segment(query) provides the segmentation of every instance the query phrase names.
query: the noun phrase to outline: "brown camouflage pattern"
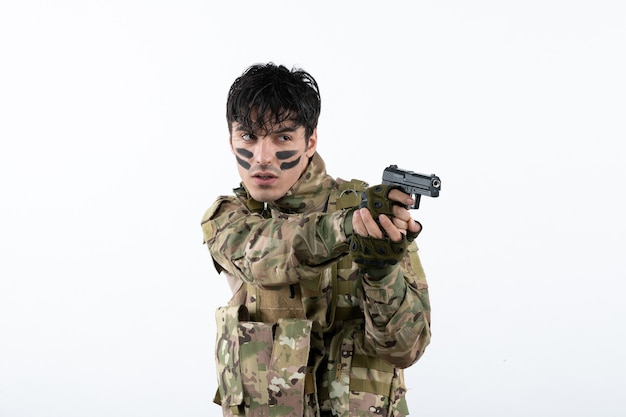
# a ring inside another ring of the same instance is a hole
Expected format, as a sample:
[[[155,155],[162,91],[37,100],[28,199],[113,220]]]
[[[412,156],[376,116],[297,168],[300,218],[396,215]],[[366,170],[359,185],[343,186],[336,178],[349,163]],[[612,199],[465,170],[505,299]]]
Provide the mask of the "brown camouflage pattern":
[[[360,190],[368,184],[358,181],[336,181],[326,173],[323,161],[317,153],[302,177],[283,198],[266,206],[250,199],[243,188],[235,189],[235,195],[219,197],[202,219],[203,235],[217,270],[229,280],[234,293],[228,307],[218,309],[216,352],[220,403],[225,416],[237,415],[256,416],[280,415],[315,417],[328,416],[375,416],[400,417],[408,414],[403,370],[421,357],[430,340],[430,309],[428,287],[415,242],[408,247],[406,256],[395,266],[369,271],[360,270],[349,255],[350,207],[358,203]],[[294,297],[302,299],[302,307],[294,303]]]

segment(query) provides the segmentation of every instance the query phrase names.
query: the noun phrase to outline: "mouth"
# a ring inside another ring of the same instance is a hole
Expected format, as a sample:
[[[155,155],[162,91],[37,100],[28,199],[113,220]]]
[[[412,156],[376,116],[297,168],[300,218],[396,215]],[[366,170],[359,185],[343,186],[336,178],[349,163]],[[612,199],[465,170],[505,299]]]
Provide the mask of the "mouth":
[[[277,180],[279,178],[274,174],[266,172],[260,172],[253,175],[252,176],[253,179],[258,186],[265,187],[273,185]]]
[[[269,173],[258,173],[253,175],[253,178],[255,178],[263,180],[268,180],[272,179],[277,178],[276,175]]]

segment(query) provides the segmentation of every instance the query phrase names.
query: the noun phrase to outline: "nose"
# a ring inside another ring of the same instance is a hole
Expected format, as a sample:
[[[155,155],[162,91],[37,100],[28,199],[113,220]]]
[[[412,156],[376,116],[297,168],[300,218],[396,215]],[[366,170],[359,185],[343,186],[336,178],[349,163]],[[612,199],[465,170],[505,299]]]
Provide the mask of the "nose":
[[[255,151],[255,158],[256,162],[262,165],[268,165],[272,160],[274,152],[271,140],[267,137],[259,138]]]

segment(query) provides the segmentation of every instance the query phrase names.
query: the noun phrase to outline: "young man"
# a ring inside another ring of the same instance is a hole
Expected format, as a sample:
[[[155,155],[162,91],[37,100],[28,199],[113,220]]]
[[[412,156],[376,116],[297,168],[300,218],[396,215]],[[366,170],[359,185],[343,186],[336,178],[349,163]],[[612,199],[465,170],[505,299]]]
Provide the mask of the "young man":
[[[227,101],[227,117],[231,147],[242,182],[232,196],[220,196],[201,220],[203,235],[217,271],[228,279],[233,295],[227,306],[218,308],[216,354],[219,388],[215,401],[222,406],[223,416],[403,416],[407,414],[403,369],[419,360],[430,340],[430,309],[426,279],[413,240],[422,228],[405,207],[414,203],[408,194],[384,185],[369,187],[365,182],[336,180],[327,174],[323,160],[316,151],[320,98],[317,83],[306,71],[268,64],[251,66],[232,84]]]

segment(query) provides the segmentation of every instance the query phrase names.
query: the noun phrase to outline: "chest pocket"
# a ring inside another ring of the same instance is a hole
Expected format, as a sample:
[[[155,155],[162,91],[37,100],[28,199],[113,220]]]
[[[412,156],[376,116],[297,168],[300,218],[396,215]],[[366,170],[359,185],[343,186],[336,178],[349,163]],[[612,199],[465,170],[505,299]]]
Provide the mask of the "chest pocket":
[[[216,402],[222,406],[225,415],[239,416],[252,415],[276,415],[276,411],[282,415],[303,416],[304,406],[303,398],[309,391],[306,371],[311,341],[312,321],[297,319],[280,319],[274,324],[248,321],[248,315],[244,306],[219,307],[216,313],[217,336],[216,347],[217,369],[219,384]]]

